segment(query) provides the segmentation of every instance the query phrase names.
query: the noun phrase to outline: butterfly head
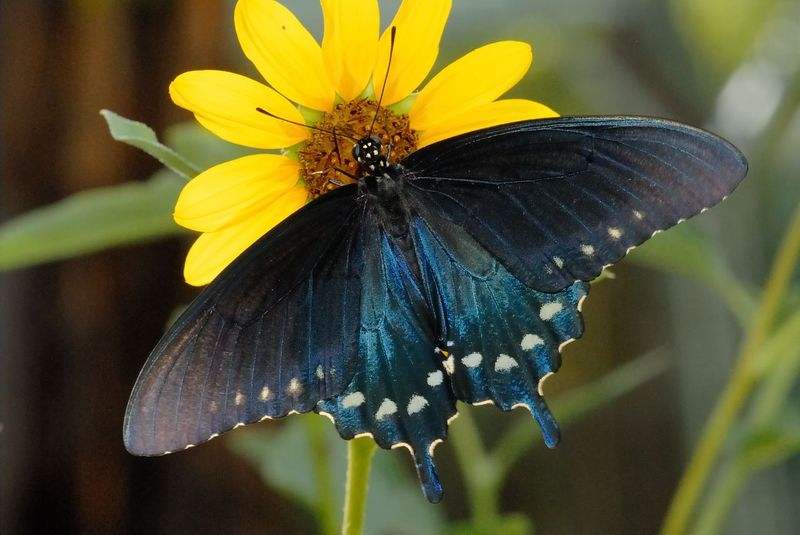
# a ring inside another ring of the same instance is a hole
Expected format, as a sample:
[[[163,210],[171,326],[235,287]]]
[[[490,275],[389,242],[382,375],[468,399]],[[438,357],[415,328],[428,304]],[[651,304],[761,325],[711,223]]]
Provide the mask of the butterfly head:
[[[369,136],[358,141],[353,148],[353,155],[363,171],[367,174],[374,174],[387,167],[387,157],[382,152],[382,143],[380,137],[376,136]]]

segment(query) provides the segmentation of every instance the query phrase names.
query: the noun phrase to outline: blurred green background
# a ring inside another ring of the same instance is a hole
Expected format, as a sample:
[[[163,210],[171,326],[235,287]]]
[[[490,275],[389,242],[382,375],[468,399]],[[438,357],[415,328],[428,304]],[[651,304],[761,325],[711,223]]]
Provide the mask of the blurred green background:
[[[0,239],[0,525],[1,533],[204,533],[253,534],[326,532],[336,519],[325,520],[319,456],[330,458],[330,499],[337,503],[343,492],[345,448],[327,423],[319,427],[305,416],[244,428],[190,451],[153,460],[126,454],[121,441],[122,415],[136,375],[176,307],[189,301],[196,291],[182,284],[181,265],[188,243],[168,217],[180,180],[142,152],[112,140],[99,109],[106,108],[151,125],[168,144],[202,168],[232,152],[191,126],[169,127],[191,119],[168,100],[167,85],[177,74],[191,69],[220,68],[255,75],[236,44],[232,20],[233,2],[220,0],[84,0],[80,1],[4,0],[0,7],[2,141],[0,219]],[[662,116],[709,128],[734,142],[750,159],[750,176],[724,205],[652,241],[613,269],[617,279],[595,284],[585,307],[586,335],[566,350],[562,371],[547,383],[547,393],[564,428],[561,446],[546,451],[528,415],[481,407],[469,411],[487,448],[499,442],[515,449],[496,498],[501,519],[480,527],[480,490],[494,462],[457,462],[475,442],[468,423],[454,422],[452,440],[436,449],[447,496],[440,506],[427,505],[419,491],[405,451],[378,452],[368,512],[368,533],[656,533],[706,420],[732,372],[743,337],[757,320],[753,309],[800,194],[800,2],[773,0],[456,0],[435,71],[473,48],[501,38],[532,42],[535,56],[532,71],[510,94],[542,101],[563,114],[637,114]],[[798,380],[800,329],[786,329],[770,348],[743,420],[730,434],[719,469],[714,472],[693,532],[794,534],[800,532],[800,420]],[[771,333],[795,324],[800,294],[795,276],[782,294]],[[82,191],[147,179],[156,172],[156,180],[80,196],[72,205],[20,222],[15,217]],[[320,38],[322,25],[318,1],[284,2]],[[49,254],[64,256],[125,242],[129,245],[34,267]],[[380,2],[385,24],[400,2]]]

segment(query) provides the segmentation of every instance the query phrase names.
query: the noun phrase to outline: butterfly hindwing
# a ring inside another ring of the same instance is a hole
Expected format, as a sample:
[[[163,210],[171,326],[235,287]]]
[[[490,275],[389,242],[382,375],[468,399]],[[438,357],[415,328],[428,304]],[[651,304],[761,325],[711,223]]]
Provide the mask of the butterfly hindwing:
[[[413,455],[424,492],[430,501],[438,503],[443,493],[432,461],[433,445],[446,437],[448,419],[455,414],[455,402],[440,361],[436,359],[434,320],[420,284],[414,274],[414,269],[394,239],[380,229],[375,221],[365,234],[368,238],[364,245],[364,269],[361,279],[362,288],[360,334],[360,355],[358,368],[345,391],[331,399],[319,403],[318,411],[331,416],[343,438],[349,439],[368,432],[382,448],[407,447]]]
[[[577,280],[588,281],[654,234],[719,202],[737,186],[748,167],[742,155],[729,143],[707,132],[669,121],[644,118],[573,117],[512,123],[452,138],[423,148],[400,162],[410,171],[409,185],[423,191],[431,205],[456,225],[463,228],[527,285],[546,292],[561,290]]]
[[[418,256],[422,261],[424,276],[438,321],[440,355],[457,399],[473,404],[491,401],[504,411],[523,405],[530,410],[541,427],[546,443],[552,447],[558,442],[558,428],[543,399],[539,387],[542,378],[559,369],[561,344],[580,336],[584,330],[578,307],[588,291],[588,284],[579,281],[557,293],[542,293],[526,286],[462,229],[454,226],[441,216],[425,208],[425,198],[417,193],[412,197],[421,214],[412,225]]]
[[[143,368],[130,399],[124,423],[124,441],[130,452],[142,455],[158,455],[202,442],[239,424],[313,409],[318,401],[339,394],[350,382],[356,365],[361,288],[358,279],[362,267],[359,206],[355,201],[356,191],[353,187],[340,189],[303,208],[249,248],[192,303],[160,341]]]

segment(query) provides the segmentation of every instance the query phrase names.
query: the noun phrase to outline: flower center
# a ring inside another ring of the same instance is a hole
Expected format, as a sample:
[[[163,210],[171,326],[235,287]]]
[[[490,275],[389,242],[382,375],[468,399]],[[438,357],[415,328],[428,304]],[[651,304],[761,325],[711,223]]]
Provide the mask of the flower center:
[[[411,129],[408,115],[396,113],[386,108],[378,108],[376,101],[362,99],[338,104],[315,125],[324,131],[313,130],[305,146],[299,152],[299,159],[303,167],[302,176],[309,194],[309,199],[313,199],[339,186],[358,182],[339,170],[345,171],[351,175],[359,176],[363,173],[352,154],[353,138],[360,139],[370,134],[370,128],[374,120],[372,135],[380,137],[384,147],[391,147],[391,160],[395,163],[416,150],[418,138],[416,132]],[[335,136],[327,132],[335,132]]]

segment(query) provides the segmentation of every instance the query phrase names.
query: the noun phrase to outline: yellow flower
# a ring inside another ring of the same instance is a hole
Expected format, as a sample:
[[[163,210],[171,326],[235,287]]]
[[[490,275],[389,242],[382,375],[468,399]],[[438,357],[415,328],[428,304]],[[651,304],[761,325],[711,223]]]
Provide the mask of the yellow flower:
[[[321,47],[289,10],[274,0],[239,0],[235,9],[235,28],[241,47],[269,86],[230,72],[210,70],[188,72],[176,77],[169,89],[174,103],[192,112],[202,125],[223,139],[246,146],[274,152],[243,157],[211,168],[190,181],[180,195],[174,213],[176,223],[202,233],[187,254],[184,275],[190,285],[207,285],[247,247],[306,202],[349,180],[335,168],[358,173],[350,153],[351,139],[365,136],[375,120],[374,133],[392,146],[392,159],[399,159],[421,147],[472,130],[520,120],[550,117],[558,115],[540,103],[519,99],[496,100],[522,78],[533,61],[529,44],[512,41],[496,42],[474,50],[443,69],[416,93],[435,62],[444,25],[451,9],[451,0],[404,0],[389,27],[397,28],[390,66],[390,31],[379,36],[379,14],[377,0],[321,0],[324,18],[324,35]],[[315,125],[337,136],[307,128],[301,124]],[[383,86],[384,93],[380,111],[375,101]]]

